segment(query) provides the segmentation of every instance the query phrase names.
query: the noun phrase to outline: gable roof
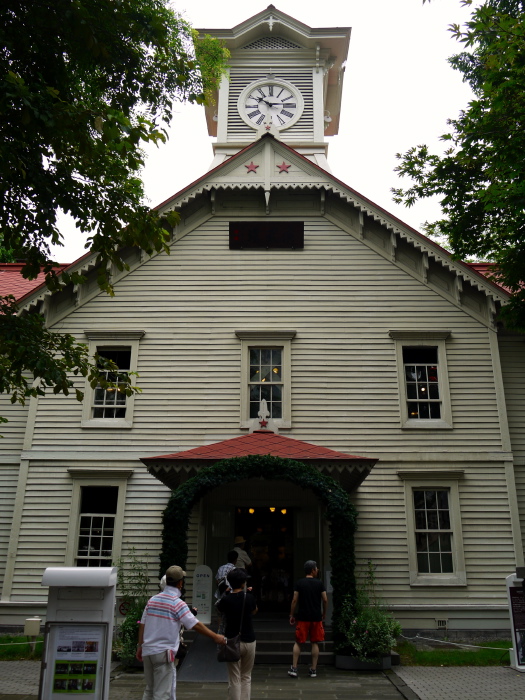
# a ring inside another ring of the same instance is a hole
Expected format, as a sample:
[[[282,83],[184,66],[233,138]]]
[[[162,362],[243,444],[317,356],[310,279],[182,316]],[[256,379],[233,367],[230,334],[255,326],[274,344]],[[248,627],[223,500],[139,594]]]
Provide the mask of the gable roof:
[[[453,259],[449,252],[428,238],[364,196],[309,159],[278,139],[273,134],[267,133],[210,171],[157,206],[157,210],[162,213],[181,209],[199,195],[208,192],[212,194],[218,189],[231,190],[264,190],[267,201],[267,214],[271,213],[271,192],[280,189],[298,190],[302,188],[320,189],[333,194],[384,227],[394,236],[404,240],[422,253],[490,297],[496,302],[505,303],[508,298],[508,291],[495,283],[474,266]],[[290,164],[289,168],[281,170],[279,161],[282,155],[284,165]],[[255,166],[249,170],[250,163]]]
[[[208,209],[203,218],[190,217],[190,224],[184,220],[173,230],[172,245],[189,233],[204,220],[215,215],[215,194],[220,191],[226,192],[257,191],[264,194],[267,215],[272,213],[272,197],[278,190],[303,191],[318,191],[322,202],[321,213],[350,235],[355,237],[386,258],[483,323],[495,327],[497,304],[505,304],[510,294],[472,266],[453,259],[450,253],[361,194],[269,133],[265,133],[258,139],[154,208],[162,215],[174,210],[183,212],[185,207],[203,195],[208,197]],[[420,260],[418,273],[397,258],[396,249],[401,244],[409,247]],[[484,295],[487,308],[483,313],[476,311],[477,301],[471,298],[462,303],[464,281],[471,289]],[[27,307],[38,306],[49,293],[44,284],[28,293],[23,300]],[[88,271],[96,265],[96,254],[89,253],[67,267],[72,271]],[[339,202],[341,207],[350,207],[346,214],[334,217],[323,208],[328,195]],[[384,245],[378,247],[371,236],[366,235],[364,220],[369,222],[384,234]],[[445,285],[432,283],[432,273],[441,268],[449,277]],[[349,223],[351,210],[360,216],[357,228]],[[122,272],[119,277],[132,273],[133,268],[128,272]]]
[[[255,455],[267,455],[295,460],[314,465],[321,471],[334,476],[349,491],[354,489],[366,478],[378,459],[351,455],[300,440],[277,434],[269,430],[256,430],[251,433],[211,444],[176,453],[145,458],[141,460],[148,468],[149,472],[172,489],[177,487],[184,480],[195,474],[203,466],[210,466],[219,461],[225,459]]]

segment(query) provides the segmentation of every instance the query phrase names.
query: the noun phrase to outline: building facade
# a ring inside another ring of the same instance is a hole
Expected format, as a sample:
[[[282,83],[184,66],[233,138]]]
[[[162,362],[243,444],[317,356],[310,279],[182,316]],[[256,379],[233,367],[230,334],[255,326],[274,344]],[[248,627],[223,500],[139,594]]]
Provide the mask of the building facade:
[[[279,441],[279,455],[306,459],[343,485],[360,514],[355,553],[360,565],[372,560],[383,597],[405,629],[508,630],[505,577],[523,563],[525,519],[525,378],[524,337],[504,330],[497,313],[508,297],[504,290],[335,178],[328,168],[326,135],[336,135],[350,29],[313,29],[271,7],[230,30],[202,30],[223,39],[232,54],[229,80],[225,79],[207,116],[210,134],[217,137],[211,170],[160,206],[160,212],[179,211],[181,220],[173,232],[171,253],[149,257],[134,249],[121,251],[130,271],[114,272],[114,298],[98,290],[94,257],[86,256],[71,266],[83,270],[88,282],[53,295],[39,286],[20,299],[22,308],[44,313],[50,328],[70,334],[139,376],[140,393],[132,397],[83,386],[85,401],[49,394],[21,408],[2,398],[1,413],[9,419],[1,444],[0,623],[19,624],[29,614],[45,614],[46,591],[39,584],[46,566],[104,566],[133,550],[147,563],[153,583],[157,576],[162,530],[161,519],[172,489],[222,457],[241,455],[239,439],[248,440],[248,455],[263,430],[268,454]],[[200,563],[218,567],[237,535],[245,538],[261,583],[261,602],[270,613],[286,607],[291,583],[307,557],[317,559],[328,581],[330,564],[327,524],[316,495],[284,481],[250,479],[218,488],[195,505],[189,535],[189,573]]]

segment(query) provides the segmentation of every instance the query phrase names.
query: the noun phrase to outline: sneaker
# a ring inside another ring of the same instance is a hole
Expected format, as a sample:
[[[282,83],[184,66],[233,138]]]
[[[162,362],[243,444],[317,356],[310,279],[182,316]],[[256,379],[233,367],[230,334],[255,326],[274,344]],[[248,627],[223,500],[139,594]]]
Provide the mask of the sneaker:
[[[312,679],[313,678],[317,677],[317,673],[316,669],[310,668],[309,671],[309,675]]]
[[[290,677],[297,678],[298,674],[297,671],[297,667],[294,667],[292,665],[288,671],[288,674]]]

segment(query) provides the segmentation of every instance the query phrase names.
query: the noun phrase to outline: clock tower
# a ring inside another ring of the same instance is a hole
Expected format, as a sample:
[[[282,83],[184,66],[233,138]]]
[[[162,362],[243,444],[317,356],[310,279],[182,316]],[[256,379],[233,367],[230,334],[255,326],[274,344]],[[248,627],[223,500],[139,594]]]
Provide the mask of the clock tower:
[[[205,107],[209,134],[217,137],[214,148],[215,157],[211,167],[215,167],[268,132],[326,170],[328,145],[324,138],[338,133],[343,78],[350,37],[350,28],[312,28],[279,11],[271,4],[267,9],[231,29],[199,29],[200,34],[208,34],[221,40],[231,53],[229,75],[224,78],[215,97],[215,104]]]

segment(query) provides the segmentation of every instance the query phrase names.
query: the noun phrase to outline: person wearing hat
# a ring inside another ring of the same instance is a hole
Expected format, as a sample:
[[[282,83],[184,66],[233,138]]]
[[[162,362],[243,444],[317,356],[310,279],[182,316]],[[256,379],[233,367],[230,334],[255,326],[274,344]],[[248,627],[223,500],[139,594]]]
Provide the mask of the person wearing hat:
[[[190,611],[189,606],[180,598],[186,572],[179,566],[170,566],[166,572],[166,586],[164,590],[149,599],[144,610],[139,627],[139,637],[136,658],[144,663],[144,672],[146,683],[143,700],[175,700],[176,676],[175,657],[179,645],[181,625],[209,637],[217,644],[226,644],[227,640],[223,635],[216,634],[197,619]]]
[[[241,536],[236,536],[234,542],[234,549],[238,554],[236,565],[237,568],[245,569],[251,566],[252,562],[245,549],[246,540]]]

